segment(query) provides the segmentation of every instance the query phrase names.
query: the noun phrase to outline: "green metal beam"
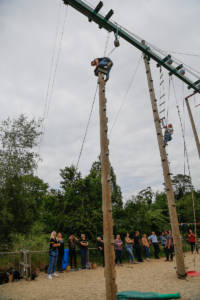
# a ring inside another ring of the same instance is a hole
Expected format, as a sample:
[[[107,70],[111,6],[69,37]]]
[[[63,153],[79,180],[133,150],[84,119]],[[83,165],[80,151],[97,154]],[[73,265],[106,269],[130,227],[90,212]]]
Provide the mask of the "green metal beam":
[[[93,21],[99,25],[99,28],[103,28],[110,32],[114,32],[114,35],[118,30],[118,35],[132,45],[144,53],[150,58],[151,58],[170,72],[170,74],[175,76],[177,77],[188,85],[188,87],[193,89],[197,92],[200,92],[200,90],[190,79],[185,76],[180,74],[177,72],[177,68],[173,67],[172,66],[167,64],[165,60],[151,50],[151,48],[137,40],[127,32],[118,25],[114,23],[102,15],[101,14],[94,9],[84,2],[80,0],[63,0],[66,5],[69,5],[87,17],[89,21]]]

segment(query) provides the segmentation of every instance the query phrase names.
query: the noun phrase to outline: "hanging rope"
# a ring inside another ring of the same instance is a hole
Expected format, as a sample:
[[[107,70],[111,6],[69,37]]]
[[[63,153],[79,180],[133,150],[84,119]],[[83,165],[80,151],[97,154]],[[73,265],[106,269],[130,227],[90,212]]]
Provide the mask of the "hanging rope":
[[[116,47],[114,46],[110,52],[109,52],[107,56],[110,57],[113,52],[115,51]]]
[[[195,203],[195,199],[193,186],[192,182],[191,171],[190,166],[188,153],[186,143],[184,128],[182,121],[181,115],[178,103],[178,100],[176,94],[173,78],[172,81],[173,87],[177,110],[180,123],[182,135],[184,146],[184,156],[185,154],[187,164],[188,172],[190,180],[190,189],[192,197],[193,216],[194,222],[195,239],[195,249],[197,246],[197,235],[196,216]],[[194,270],[196,267],[196,256],[194,256]]]
[[[43,114],[43,121],[41,131],[42,132],[40,138],[38,146],[38,153],[40,152],[41,146],[44,136],[46,128],[46,125],[50,108],[51,103],[52,99],[55,82],[58,67],[59,63],[62,44],[64,33],[65,26],[67,18],[68,8],[68,6],[66,6],[65,11],[63,22],[61,29],[60,41],[58,38],[59,34],[59,25],[60,19],[58,22],[57,26],[55,43],[52,57],[51,62],[50,72],[48,82],[47,90],[45,98],[45,102]],[[60,18],[60,11],[59,13],[59,20]],[[58,48],[57,46],[58,43]]]
[[[130,82],[126,91],[123,98],[120,106],[115,116],[112,124],[111,127],[109,134],[109,136],[110,136],[113,129],[116,124],[117,121],[121,111],[124,105],[127,98],[129,92],[133,84],[138,70],[143,57],[141,54],[137,62],[136,67],[134,71],[133,76],[131,78]]]
[[[103,56],[105,57],[108,49],[108,46],[110,38],[110,33],[108,30],[107,34],[105,46],[104,52]]]
[[[89,126],[91,119],[92,115],[95,102],[98,89],[98,83],[97,83],[94,96],[92,103],[91,109],[89,115],[89,116],[86,127],[82,142],[78,158],[76,166],[76,171],[77,171],[80,160],[83,150],[87,135]]]

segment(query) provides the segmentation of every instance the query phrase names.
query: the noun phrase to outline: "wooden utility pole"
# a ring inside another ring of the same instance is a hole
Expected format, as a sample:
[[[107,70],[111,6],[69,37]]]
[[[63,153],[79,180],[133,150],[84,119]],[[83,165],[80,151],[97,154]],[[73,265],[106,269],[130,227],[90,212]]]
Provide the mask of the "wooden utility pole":
[[[196,94],[196,92],[193,93],[185,98],[185,100],[189,116],[193,132],[196,144],[199,157],[200,159],[200,144],[199,139],[195,125],[193,117],[190,106],[188,101],[189,101],[188,99],[192,96]]]
[[[157,101],[155,95],[151,71],[149,63],[149,59],[144,54],[144,60],[146,71],[149,90],[153,113],[154,118],[154,122],[157,135],[157,139],[159,147],[164,178],[166,191],[167,195],[168,205],[169,212],[171,225],[174,244],[176,261],[178,278],[185,278],[186,275],[184,261],[184,257],[182,247],[182,243],[179,228],[177,214],[175,201],[173,189],[171,179],[168,159],[164,143],[164,140],[158,112]]]
[[[110,172],[109,151],[108,147],[109,141],[107,135],[108,129],[107,124],[108,120],[106,114],[106,107],[105,86],[104,75],[100,72],[98,73],[99,95],[99,105],[100,127],[100,136],[101,158],[101,173],[102,195],[102,200],[103,222],[103,235],[104,245],[105,265],[104,274],[105,278],[106,292],[106,300],[116,300],[117,287],[116,282],[116,275],[114,261],[114,250],[113,229],[112,210],[111,191],[111,187],[110,183],[111,181]]]

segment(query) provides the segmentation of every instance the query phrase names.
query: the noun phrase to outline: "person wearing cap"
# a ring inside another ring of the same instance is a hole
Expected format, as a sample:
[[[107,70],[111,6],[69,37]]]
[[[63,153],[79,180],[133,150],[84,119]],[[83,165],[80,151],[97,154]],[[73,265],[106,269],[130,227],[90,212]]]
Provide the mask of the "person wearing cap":
[[[104,81],[108,81],[109,77],[109,74],[111,69],[113,65],[113,63],[111,59],[107,57],[104,57],[100,58],[96,58],[91,62],[91,66],[96,66],[96,70],[98,67],[102,68],[107,71],[106,76],[106,80]]]

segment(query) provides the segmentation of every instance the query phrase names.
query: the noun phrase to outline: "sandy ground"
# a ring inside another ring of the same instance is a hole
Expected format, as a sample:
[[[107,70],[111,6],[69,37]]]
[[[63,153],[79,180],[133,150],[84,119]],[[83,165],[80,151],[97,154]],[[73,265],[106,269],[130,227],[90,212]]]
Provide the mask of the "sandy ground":
[[[102,266],[94,270],[82,270],[75,272],[66,272],[59,275],[59,278],[47,279],[47,275],[42,272],[36,280],[30,282],[23,280],[13,283],[6,284],[0,286],[0,300],[15,300],[64,300],[101,300],[105,298],[104,272]],[[166,293],[181,292],[181,299],[188,300],[200,300],[200,277],[189,277],[185,280],[176,279],[175,264],[172,262],[165,262],[163,258],[159,260],[150,259],[152,261],[133,265],[126,264],[116,267],[118,291],[133,290],[144,291],[152,291]],[[186,265],[190,271],[194,269],[193,258],[191,254],[186,255]]]

